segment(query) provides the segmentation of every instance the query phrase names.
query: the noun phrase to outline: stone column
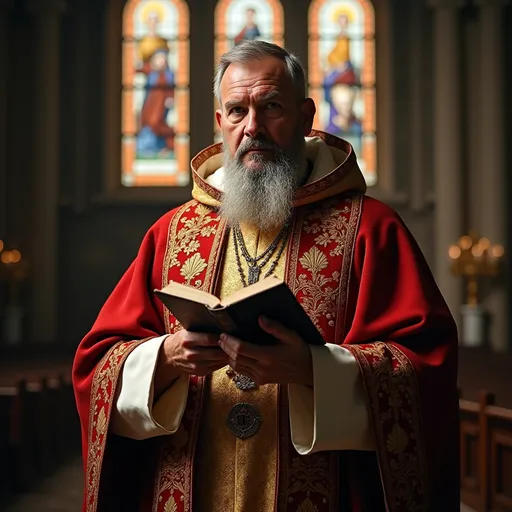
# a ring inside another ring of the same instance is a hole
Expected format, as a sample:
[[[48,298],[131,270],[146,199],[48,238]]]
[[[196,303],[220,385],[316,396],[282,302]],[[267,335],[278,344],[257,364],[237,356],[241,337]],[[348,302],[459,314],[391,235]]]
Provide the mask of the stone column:
[[[393,89],[393,85],[395,77],[395,61],[393,53],[393,17],[391,0],[383,0],[376,5],[376,49],[376,73],[378,80],[376,93],[377,97],[377,120],[379,133],[377,143],[378,167],[379,171],[378,180],[383,200],[395,199],[397,194],[397,179],[395,143],[395,119],[394,114],[396,106],[396,99]]]
[[[75,129],[74,134],[74,157],[73,161],[74,173],[72,200],[72,206],[75,213],[82,214],[86,211],[88,199],[88,181],[90,166],[90,135],[91,127],[89,115],[90,107],[90,88],[87,84],[90,74],[89,62],[91,53],[88,43],[89,20],[91,7],[89,2],[81,1],[76,4],[73,11],[75,26],[74,42],[75,52],[75,61],[73,81],[73,99],[74,109],[73,116]]]
[[[8,20],[9,10],[12,5],[12,0],[0,0],[0,69],[3,70],[0,74],[0,240],[4,240],[7,233],[7,196],[8,192],[7,173],[7,83],[9,59],[9,41]]]
[[[459,8],[464,3],[459,0],[430,0],[430,6],[434,8],[433,14],[434,70],[434,154],[435,198],[435,228],[436,244],[435,275],[439,286],[455,318],[459,318],[462,297],[460,279],[451,275],[449,268],[448,249],[463,233],[463,183],[461,171],[462,136],[461,109],[461,86],[460,82],[461,68],[460,56],[461,52],[461,42],[459,26]]]
[[[63,0],[28,0],[26,4],[28,10],[35,18],[36,44],[35,48],[36,64],[36,81],[38,89],[35,117],[34,161],[34,200],[33,247],[31,259],[31,278],[33,289],[33,311],[31,341],[48,342],[55,341],[57,334],[57,320],[58,247],[57,242],[58,222],[59,155],[60,149],[59,138],[59,82],[59,56],[60,50],[59,39],[60,17],[65,7]]]
[[[410,206],[413,211],[422,212],[425,206],[427,192],[425,174],[430,171],[425,164],[425,132],[424,128],[425,112],[423,85],[425,78],[425,61],[421,57],[425,54],[424,50],[425,30],[424,7],[421,2],[411,2],[410,9],[409,37],[410,43],[409,49],[410,67],[410,109],[409,113],[410,155]]]
[[[504,108],[503,73],[505,62],[503,58],[504,44],[503,8],[505,0],[476,0],[479,6],[480,34],[479,46],[480,51],[479,118],[479,139],[480,163],[478,187],[481,199],[480,224],[481,235],[489,238],[493,243],[506,244],[506,212],[505,183]],[[503,351],[508,349],[507,294],[502,278],[490,291],[484,302],[484,306],[491,315],[490,341],[494,350]],[[507,251],[510,255],[510,246]]]

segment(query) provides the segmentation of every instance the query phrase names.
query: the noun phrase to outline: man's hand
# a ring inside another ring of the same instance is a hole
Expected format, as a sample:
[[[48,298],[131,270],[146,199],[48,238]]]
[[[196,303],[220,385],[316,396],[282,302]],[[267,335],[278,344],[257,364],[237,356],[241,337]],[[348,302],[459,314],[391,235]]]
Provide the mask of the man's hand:
[[[278,383],[283,384],[298,383],[313,386],[313,376],[311,352],[308,346],[297,333],[286,328],[274,321],[260,317],[259,324],[262,329],[276,338],[276,345],[262,346],[240,340],[234,337],[225,334],[221,335],[219,345],[229,358],[229,364],[233,370],[252,379],[256,384]]]
[[[167,337],[161,346],[154,379],[155,399],[159,397],[180,375],[191,375],[204,376],[229,364],[229,358],[218,345],[219,339],[218,335],[191,332],[183,330]]]

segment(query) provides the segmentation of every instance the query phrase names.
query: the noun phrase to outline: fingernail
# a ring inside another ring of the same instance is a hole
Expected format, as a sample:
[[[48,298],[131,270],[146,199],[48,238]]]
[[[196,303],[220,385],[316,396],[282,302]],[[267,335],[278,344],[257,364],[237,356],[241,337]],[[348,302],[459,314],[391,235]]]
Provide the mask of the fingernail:
[[[225,334],[221,334],[220,336],[220,340],[218,340],[223,342],[226,341],[227,337]]]

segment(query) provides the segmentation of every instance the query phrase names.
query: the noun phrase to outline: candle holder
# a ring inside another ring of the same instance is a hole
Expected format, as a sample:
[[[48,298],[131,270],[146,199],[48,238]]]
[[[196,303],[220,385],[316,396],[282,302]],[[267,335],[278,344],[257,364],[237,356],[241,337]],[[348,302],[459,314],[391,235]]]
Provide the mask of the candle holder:
[[[461,342],[468,346],[480,346],[485,342],[486,334],[486,313],[479,299],[479,283],[482,278],[493,278],[498,276],[501,261],[505,253],[503,245],[493,244],[487,237],[481,237],[474,231],[461,237],[456,244],[450,246],[448,252],[451,262],[450,270],[456,276],[461,276],[466,279],[466,303],[461,307],[462,319],[462,333]]]

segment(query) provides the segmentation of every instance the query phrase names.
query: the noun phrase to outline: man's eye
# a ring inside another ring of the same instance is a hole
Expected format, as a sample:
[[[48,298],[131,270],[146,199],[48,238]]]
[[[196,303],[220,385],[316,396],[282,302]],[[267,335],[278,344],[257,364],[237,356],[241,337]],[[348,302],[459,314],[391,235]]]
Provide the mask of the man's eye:
[[[274,102],[270,102],[266,104],[268,109],[273,109],[278,108],[281,106],[278,103]]]
[[[243,108],[241,107],[234,107],[230,110],[230,114],[232,114],[239,115],[243,113]]]

